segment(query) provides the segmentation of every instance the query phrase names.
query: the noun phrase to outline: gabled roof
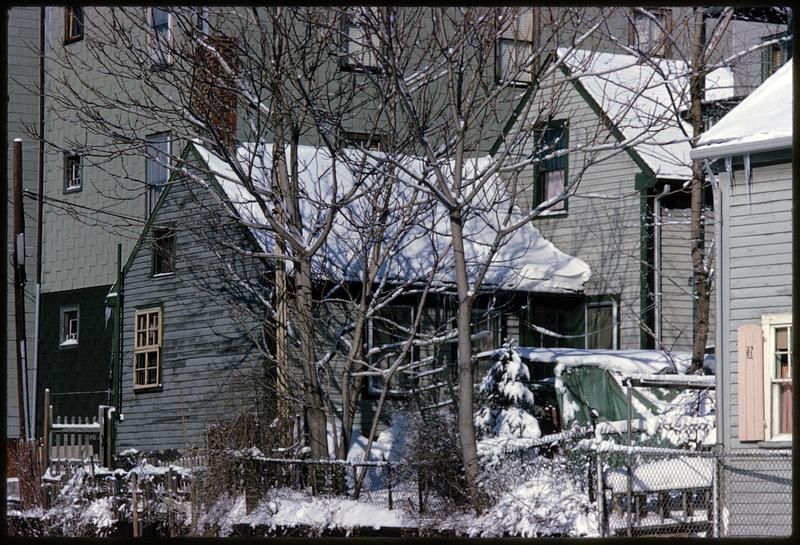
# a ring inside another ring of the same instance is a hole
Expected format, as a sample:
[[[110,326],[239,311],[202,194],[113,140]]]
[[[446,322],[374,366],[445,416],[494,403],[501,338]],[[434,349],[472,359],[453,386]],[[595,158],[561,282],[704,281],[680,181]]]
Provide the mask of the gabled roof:
[[[400,239],[381,273],[388,281],[425,281],[434,266],[434,255],[441,257],[433,279],[442,284],[451,283],[453,277],[453,255],[447,210],[441,205],[430,201],[413,183],[410,175],[402,175],[402,181],[393,189],[390,216],[381,223],[391,232],[405,209],[414,208],[415,223]],[[580,292],[591,275],[589,267],[581,260],[564,253],[543,237],[531,222],[525,222],[500,248],[485,279],[485,287],[532,292]],[[299,182],[305,196],[301,201],[304,236],[308,242],[315,237],[328,204],[341,197],[357,182],[380,187],[384,165],[380,153],[370,152],[370,157],[358,150],[346,150],[353,161],[333,161],[326,150],[301,145],[298,150]],[[317,278],[360,280],[363,266],[360,252],[371,243],[370,204],[365,196],[352,201],[336,218],[331,235],[321,247],[313,264]],[[505,211],[512,207],[512,222],[524,218],[522,212],[514,206],[500,177],[494,175],[476,201],[479,212],[465,225],[466,249],[469,273],[474,274],[486,253]],[[265,217],[255,200],[240,183],[228,164],[203,147],[194,145],[197,154],[204,161],[240,217],[246,220],[256,240],[265,252],[274,251],[274,239]],[[245,143],[238,148],[237,157],[249,170],[258,191],[269,191],[272,165],[272,145]],[[407,172],[421,175],[426,164],[418,158],[407,156],[396,159]],[[488,165],[488,157],[470,163],[465,176],[474,176]],[[336,173],[337,195],[333,195],[333,173]],[[357,169],[351,166],[362,161],[365,166]]]
[[[691,155],[692,159],[718,158],[757,152],[764,152],[791,148],[793,132],[793,62],[788,62],[705,133],[701,137]]]
[[[691,126],[680,118],[680,112],[688,107],[688,68],[685,62],[668,59],[648,59],[644,63],[636,56],[560,48],[556,53],[567,69],[568,76],[583,88],[620,133],[622,138],[650,169],[656,178],[687,179],[691,178],[690,142]],[[720,68],[707,75],[705,100],[717,100],[731,97],[733,93],[733,76],[729,68]]]

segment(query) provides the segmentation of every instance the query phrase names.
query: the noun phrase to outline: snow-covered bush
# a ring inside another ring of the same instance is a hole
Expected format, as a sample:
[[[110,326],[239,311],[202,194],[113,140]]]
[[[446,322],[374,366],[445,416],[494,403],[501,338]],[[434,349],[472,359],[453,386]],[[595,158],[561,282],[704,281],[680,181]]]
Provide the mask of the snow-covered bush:
[[[528,368],[522,361],[514,341],[509,341],[504,344],[492,366],[478,388],[478,399],[481,406],[475,417],[476,430],[484,436],[503,436],[535,438],[541,436],[538,422],[532,414],[534,397],[528,386],[530,378]]]
[[[573,478],[568,461],[559,455],[552,459],[542,456],[537,456],[530,458],[509,459],[505,463],[489,472],[484,472],[481,478],[482,487],[495,500],[495,504],[480,517],[468,529],[469,535],[485,537],[508,536],[530,537],[545,536],[588,536],[597,535],[597,519],[595,505],[589,501],[588,495]]]

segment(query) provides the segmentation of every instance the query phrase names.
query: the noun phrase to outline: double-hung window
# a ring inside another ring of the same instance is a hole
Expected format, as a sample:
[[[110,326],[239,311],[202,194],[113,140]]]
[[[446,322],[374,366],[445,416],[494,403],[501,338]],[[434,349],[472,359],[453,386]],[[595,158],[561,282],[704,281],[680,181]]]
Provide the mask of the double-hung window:
[[[162,324],[162,308],[149,308],[135,311],[134,320],[134,389],[152,388],[160,385],[160,371],[162,340],[163,329]]]
[[[77,347],[79,342],[79,327],[80,323],[79,316],[79,307],[75,305],[61,308],[60,333],[60,339],[59,346],[62,348]]]
[[[64,192],[68,193],[80,191],[82,188],[82,166],[81,155],[72,153],[74,154],[65,154],[64,171]]]
[[[414,322],[414,307],[407,305],[395,305],[382,308],[369,323],[369,350],[379,349],[379,352],[369,359],[372,365],[379,368],[387,369],[395,364],[402,353],[408,340],[411,335]],[[399,370],[391,377],[389,384],[389,394],[407,394],[414,386],[413,371],[407,370]],[[370,376],[368,381],[370,394],[380,394],[384,386],[384,379],[379,376]],[[416,351],[412,345],[399,365],[406,366],[413,362]]]
[[[173,274],[175,271],[175,231],[171,229],[166,229],[159,228],[153,229],[152,266],[152,276]]]
[[[64,8],[65,19],[64,30],[64,38],[63,43],[65,44],[73,43],[82,40],[84,36],[84,11],[82,7],[72,6]]]
[[[789,40],[768,46],[764,47],[761,51],[761,76],[762,82],[768,78],[789,60],[791,51],[791,40]],[[762,43],[780,38],[786,37],[787,33],[782,33],[774,35],[767,36],[762,39]]]
[[[148,9],[148,22],[150,29],[148,37],[150,58],[151,62],[154,67],[163,67],[171,64],[172,60],[171,52],[172,42],[172,17],[170,12],[165,9],[152,7]]]
[[[379,71],[378,58],[376,54],[381,44],[378,34],[362,19],[354,16],[345,16],[343,27],[342,58],[341,65],[343,69],[363,71]]]
[[[564,151],[567,147],[568,133],[566,121],[553,121],[536,131],[536,144],[538,160],[535,169],[534,198],[534,207],[564,194],[567,182],[567,171],[568,157]],[[567,210],[567,200],[565,195],[564,198],[556,202],[543,211],[543,215],[565,214]]]
[[[618,349],[617,326],[618,321],[617,314],[617,305],[615,300],[604,300],[602,301],[595,301],[587,303],[585,312],[586,344],[586,349]]]
[[[765,407],[766,435],[767,439],[790,438],[792,431],[792,405],[793,393],[792,389],[793,357],[791,347],[793,331],[790,314],[775,314],[762,316],[762,326],[764,338]]]
[[[667,8],[653,8],[640,11],[635,9],[631,15],[631,25],[629,37],[629,45],[644,53],[651,55],[665,56],[669,54],[669,34],[671,30],[671,10]]]
[[[471,330],[473,351],[477,353],[500,348],[501,344],[501,326],[500,313],[493,309],[481,308],[473,308],[471,312]]]
[[[534,27],[534,9],[530,7],[504,9],[501,21],[501,28],[496,47],[496,81],[501,82],[522,85],[527,85],[531,82],[534,69],[533,49]]]
[[[160,133],[147,137],[148,142],[146,152],[146,181],[147,187],[146,218],[151,214],[160,195],[168,180],[170,171],[169,167],[171,148],[171,135],[168,133]]]

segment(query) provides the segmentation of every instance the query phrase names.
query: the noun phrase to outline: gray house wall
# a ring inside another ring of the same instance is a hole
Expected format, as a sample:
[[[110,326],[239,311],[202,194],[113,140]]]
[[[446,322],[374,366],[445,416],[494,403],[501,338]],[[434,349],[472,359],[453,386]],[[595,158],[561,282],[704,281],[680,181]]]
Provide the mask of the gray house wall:
[[[219,205],[207,191],[176,182],[168,192],[156,216],[158,225],[174,226],[176,233],[176,269],[174,275],[152,277],[151,271],[152,245],[147,237],[132,255],[124,280],[123,347],[121,366],[122,402],[120,407],[125,419],[118,427],[117,450],[133,447],[142,450],[180,449],[190,445],[205,446],[203,433],[209,425],[231,421],[240,413],[257,414],[256,396],[260,387],[266,387],[263,361],[249,332],[257,336],[260,330],[251,313],[243,311],[234,289],[226,289],[225,272],[228,264],[247,278],[257,278],[261,270],[250,260],[225,251],[224,243],[246,246],[244,231],[227,221]],[[163,310],[163,331],[160,387],[146,391],[133,391],[134,314],[137,309],[161,306]]]
[[[8,325],[5,335],[7,360],[6,419],[6,437],[17,437],[19,433],[17,374],[17,353],[14,294],[14,272],[10,262],[13,251],[13,142],[15,138],[22,138],[22,155],[23,189],[35,192],[38,187],[38,144],[27,132],[27,128],[38,128],[39,112],[39,98],[37,91],[39,84],[39,57],[36,53],[39,43],[40,7],[15,7],[9,9],[7,35],[7,127],[8,147],[7,152],[8,208],[6,244],[9,260],[7,283],[8,291],[7,309]],[[27,284],[25,291],[26,328],[29,376],[28,383],[32,393],[35,376],[33,364],[35,302],[37,218],[36,200],[24,197],[26,238],[25,251]]]
[[[788,447],[786,442],[781,443],[740,441],[738,421],[741,402],[738,395],[738,353],[737,330],[743,324],[761,324],[762,314],[790,313],[792,309],[792,253],[792,166],[790,162],[753,168],[752,185],[745,184],[743,171],[736,170],[733,187],[725,173],[720,176],[722,227],[719,295],[720,319],[717,335],[718,357],[717,363],[718,439],[728,449],[748,449],[753,451],[778,446]],[[787,465],[761,460],[742,459],[730,461],[726,466],[723,481],[724,506],[729,515],[728,535],[789,535],[791,531],[791,471]]]

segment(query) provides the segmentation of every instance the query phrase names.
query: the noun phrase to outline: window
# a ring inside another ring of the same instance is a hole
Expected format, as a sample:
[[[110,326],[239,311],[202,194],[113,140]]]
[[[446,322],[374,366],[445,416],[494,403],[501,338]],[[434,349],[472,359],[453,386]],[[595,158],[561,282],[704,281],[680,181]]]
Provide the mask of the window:
[[[611,300],[587,303],[585,320],[586,326],[586,349],[618,349],[617,328],[617,306],[615,301]]]
[[[134,334],[134,389],[150,388],[160,386],[160,360],[162,341],[162,311],[159,307],[135,311],[134,320],[135,329]]]
[[[544,202],[561,195],[565,190],[567,177],[567,155],[559,152],[566,149],[568,136],[566,121],[554,121],[536,132],[537,154],[540,160],[536,163],[534,190],[534,206],[538,206]],[[545,215],[567,214],[567,202],[566,198],[550,206],[541,213]]]
[[[66,7],[64,11],[65,16],[64,35],[64,45],[72,43],[83,39],[83,8],[73,6],[71,7]]]
[[[471,322],[470,326],[472,335],[476,335],[473,339],[472,344],[474,353],[497,349],[501,347],[501,325],[500,314],[494,310],[483,308],[473,308],[471,315]]]
[[[503,12],[503,18],[510,18],[509,22],[501,22],[501,29],[496,48],[496,81],[501,82],[527,85],[532,81],[533,65],[533,52],[534,12],[532,8],[509,8]]]
[[[765,401],[767,438],[774,439],[792,436],[792,371],[793,361],[791,347],[791,341],[793,332],[790,313],[780,315],[769,315],[762,317],[762,326],[764,337],[764,345]]]
[[[168,229],[153,229],[152,276],[160,275],[173,274],[175,270],[175,231]]]
[[[205,7],[196,7],[193,13],[192,22],[194,27],[194,31],[199,34],[205,35],[209,35],[209,23],[208,19],[209,15],[209,9]]]
[[[150,33],[148,37],[148,41],[151,61],[154,67],[163,67],[171,64],[172,28],[172,17],[168,10],[159,8],[147,8],[148,14],[148,21],[150,28]]]
[[[151,214],[160,195],[169,177],[170,145],[171,141],[171,137],[169,133],[162,133],[153,135],[147,138],[149,143],[146,152],[146,177],[147,189],[146,218]]]
[[[671,30],[671,10],[664,8],[649,8],[645,12],[636,10],[632,12],[629,39],[629,45],[644,53],[662,56],[668,55],[668,36]]]
[[[64,170],[65,174],[64,181],[64,192],[68,193],[80,191],[82,188],[82,169],[81,156],[77,154],[65,154],[65,165]]]
[[[343,32],[344,36],[342,51],[343,56],[341,65],[343,69],[369,71],[378,71],[379,67],[375,51],[380,47],[379,35],[371,32],[364,21],[354,17],[347,17],[344,22]]]
[[[790,40],[764,47],[761,51],[762,58],[761,63],[761,76],[762,82],[768,78],[790,59],[791,47],[791,38]],[[780,38],[786,37],[787,33],[782,33],[774,35],[767,36],[762,39],[762,43]]]
[[[60,347],[64,348],[73,347],[77,347],[79,342],[79,307],[76,305],[61,308],[60,331]]]
[[[354,147],[363,148],[367,150],[378,151],[385,151],[387,148],[387,136],[380,134],[373,134],[353,132],[344,132],[344,138],[346,145]]]
[[[393,365],[404,348],[405,341],[409,338],[414,321],[414,308],[406,305],[386,306],[378,312],[377,316],[370,321],[369,336],[370,349],[382,347],[382,351],[377,355],[371,358],[372,365],[383,368],[387,368]],[[394,394],[406,394],[415,386],[411,371],[397,371],[390,380],[389,393]],[[383,378],[374,376],[369,378],[369,393],[380,394],[383,388]],[[412,346],[404,358],[403,365],[412,363],[416,351]]]

